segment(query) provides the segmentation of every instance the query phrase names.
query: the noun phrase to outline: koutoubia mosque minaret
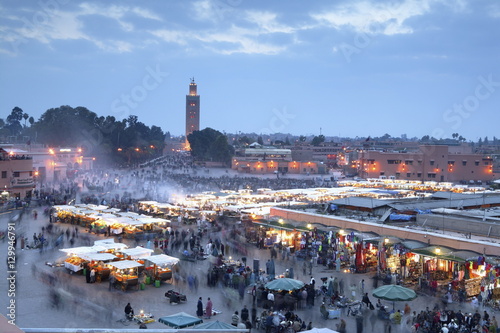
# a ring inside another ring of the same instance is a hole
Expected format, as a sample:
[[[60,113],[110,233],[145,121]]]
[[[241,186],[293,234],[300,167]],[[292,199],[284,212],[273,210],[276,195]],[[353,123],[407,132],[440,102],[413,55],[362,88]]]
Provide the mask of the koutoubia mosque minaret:
[[[190,150],[189,143],[187,137],[194,131],[200,131],[200,97],[197,93],[197,85],[193,77],[189,86],[189,93],[186,97],[186,129],[185,133],[186,139],[186,149]]]

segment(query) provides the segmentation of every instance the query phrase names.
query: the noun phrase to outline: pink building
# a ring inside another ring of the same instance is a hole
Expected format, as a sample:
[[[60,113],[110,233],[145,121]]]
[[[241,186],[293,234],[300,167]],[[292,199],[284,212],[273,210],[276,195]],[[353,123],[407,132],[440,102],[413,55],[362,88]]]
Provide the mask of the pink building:
[[[406,180],[436,181],[439,182],[466,182],[477,181],[485,182],[493,180],[499,176],[493,173],[493,157],[479,154],[474,154],[464,147],[458,147],[435,145],[425,145],[413,152],[387,152],[366,150],[359,153],[359,157],[357,163],[358,174],[363,178],[390,178]]]

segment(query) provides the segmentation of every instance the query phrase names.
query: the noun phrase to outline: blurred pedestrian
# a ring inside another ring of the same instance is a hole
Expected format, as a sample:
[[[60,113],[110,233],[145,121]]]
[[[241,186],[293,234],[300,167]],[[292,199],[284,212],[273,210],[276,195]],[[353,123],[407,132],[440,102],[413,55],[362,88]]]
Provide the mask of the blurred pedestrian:
[[[202,297],[199,297],[197,304],[197,309],[196,313],[198,317],[202,317],[203,315],[203,308]]]
[[[205,314],[206,318],[210,319],[212,315],[212,302],[210,298],[211,297],[208,297],[206,305]]]

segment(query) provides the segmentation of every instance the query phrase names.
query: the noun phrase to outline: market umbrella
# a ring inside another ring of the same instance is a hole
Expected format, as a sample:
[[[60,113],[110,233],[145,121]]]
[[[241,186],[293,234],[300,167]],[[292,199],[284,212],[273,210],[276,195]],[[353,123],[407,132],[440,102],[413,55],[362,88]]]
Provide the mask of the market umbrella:
[[[404,287],[397,285],[392,284],[390,285],[385,285],[373,290],[373,295],[374,297],[390,301],[393,301],[393,310],[394,308],[394,301],[410,301],[416,298],[417,296],[414,290]]]
[[[223,322],[219,322],[217,319],[217,321],[204,323],[198,325],[192,328],[193,329],[206,330],[210,329],[211,330],[216,330],[220,331],[229,330],[234,330],[235,326]]]
[[[281,278],[268,282],[265,286],[265,288],[273,290],[285,290],[287,291],[292,290],[296,290],[301,288],[305,285],[303,281],[287,278]]]
[[[157,321],[169,326],[170,326],[176,329],[178,329],[196,325],[202,323],[204,321],[197,317],[192,316],[184,312],[179,313],[168,316],[160,317]]]

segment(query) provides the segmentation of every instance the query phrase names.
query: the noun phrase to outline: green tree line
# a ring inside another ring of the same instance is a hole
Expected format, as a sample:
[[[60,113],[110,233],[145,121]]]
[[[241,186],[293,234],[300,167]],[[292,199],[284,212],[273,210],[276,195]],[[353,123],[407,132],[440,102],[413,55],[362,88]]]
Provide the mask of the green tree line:
[[[43,113],[37,121],[18,107],[14,108],[5,120],[0,118],[0,136],[4,138],[3,142],[19,142],[19,138],[25,139],[27,144],[41,143],[51,147],[81,147],[85,156],[96,157],[96,160],[117,165],[138,163],[160,155],[163,151],[165,134],[160,127],[154,125],[150,127],[139,121],[137,116],[131,114],[127,119],[119,120],[112,116],[100,116],[84,107],[73,107],[64,105],[56,108],[52,108]]]

